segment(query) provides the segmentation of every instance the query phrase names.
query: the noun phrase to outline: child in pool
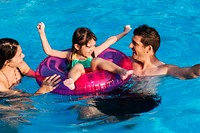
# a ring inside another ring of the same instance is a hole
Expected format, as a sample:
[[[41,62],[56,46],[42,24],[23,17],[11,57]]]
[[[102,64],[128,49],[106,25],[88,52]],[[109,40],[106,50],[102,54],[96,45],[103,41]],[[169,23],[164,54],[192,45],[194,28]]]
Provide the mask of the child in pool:
[[[87,28],[82,27],[76,29],[73,35],[72,42],[72,47],[70,50],[66,51],[60,51],[52,49],[47,40],[45,32],[45,26],[43,22],[39,23],[37,27],[40,37],[42,43],[43,49],[45,53],[51,56],[55,56],[61,58],[66,58],[69,62],[70,60],[70,70],[68,74],[68,79],[67,79],[63,82],[65,86],[67,86],[70,90],[74,90],[75,86],[74,82],[83,74],[87,71],[94,71],[98,69],[102,69],[111,72],[119,74],[122,80],[125,80],[128,76],[132,74],[134,72],[131,70],[126,70],[111,62],[98,57],[97,56],[103,51],[120,39],[126,35],[131,29],[130,25],[126,25],[123,32],[115,36],[108,38],[105,42],[98,46],[96,46],[96,41],[97,39],[95,35],[92,31]]]

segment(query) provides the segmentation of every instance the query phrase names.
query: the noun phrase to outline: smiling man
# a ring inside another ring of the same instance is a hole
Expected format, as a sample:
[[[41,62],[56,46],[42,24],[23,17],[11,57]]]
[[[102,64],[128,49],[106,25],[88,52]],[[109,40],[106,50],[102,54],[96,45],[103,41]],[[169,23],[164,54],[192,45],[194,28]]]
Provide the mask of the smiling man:
[[[180,68],[180,67],[174,65],[166,64],[160,61],[156,56],[156,52],[158,49],[160,45],[160,37],[158,32],[153,28],[146,25],[141,25],[134,30],[131,44],[128,46],[132,49],[133,53],[134,54],[130,57],[133,63],[133,73],[137,76],[149,76],[168,75],[173,76],[182,79],[188,79],[197,78],[200,74],[200,64],[197,64],[191,67]]]

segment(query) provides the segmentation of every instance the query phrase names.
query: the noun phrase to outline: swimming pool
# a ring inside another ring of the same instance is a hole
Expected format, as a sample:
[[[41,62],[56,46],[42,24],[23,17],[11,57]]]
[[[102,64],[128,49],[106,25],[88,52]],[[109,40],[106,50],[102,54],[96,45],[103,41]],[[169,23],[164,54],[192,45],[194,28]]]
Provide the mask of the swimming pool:
[[[199,44],[200,42],[200,17],[199,2],[185,0],[177,1],[160,1],[156,0],[148,1],[143,0],[135,2],[128,0],[122,0],[108,1],[104,0],[82,1],[73,0],[69,1],[53,0],[28,0],[24,1],[10,0],[0,0],[0,8],[1,16],[0,23],[0,37],[11,37],[17,39],[21,44],[24,54],[26,55],[25,60],[34,70],[38,65],[46,56],[42,50],[36,27],[39,22],[43,21],[46,25],[46,31],[49,41],[53,48],[58,49],[64,49],[71,46],[71,38],[72,34],[77,27],[84,26],[89,28],[96,34],[98,39],[97,44],[101,43],[108,37],[116,34],[123,30],[124,25],[129,24],[134,28],[141,24],[147,24],[157,29],[161,36],[161,47],[156,55],[163,61],[170,64],[176,64],[180,66],[188,66],[199,63],[200,57],[198,54],[200,50]],[[200,112],[199,86],[200,78],[196,79],[184,81],[169,77],[163,77],[161,81],[157,81],[157,77],[148,77],[141,80],[138,84],[138,90],[134,89],[132,94],[128,95],[125,94],[119,97],[104,98],[100,97],[78,97],[52,94],[52,93],[30,98],[1,98],[1,105],[9,105],[12,109],[1,108],[0,132],[18,132],[23,133],[30,132],[114,132],[131,132],[146,133],[147,131],[151,133],[155,133],[197,132],[200,130],[199,126],[200,120],[199,116]],[[23,82],[16,88],[32,93],[39,87],[34,79],[24,77]],[[131,50],[127,47],[131,40],[132,32],[111,47],[121,50],[128,55],[131,55]],[[156,92],[155,96],[144,96],[139,94],[135,94],[134,92]],[[150,79],[151,82],[146,82]]]

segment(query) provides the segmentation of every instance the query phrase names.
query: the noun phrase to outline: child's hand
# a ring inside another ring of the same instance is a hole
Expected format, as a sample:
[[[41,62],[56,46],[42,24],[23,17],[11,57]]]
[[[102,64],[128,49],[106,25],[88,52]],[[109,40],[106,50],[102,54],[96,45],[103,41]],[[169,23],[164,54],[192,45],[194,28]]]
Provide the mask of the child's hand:
[[[128,31],[129,33],[131,29],[132,29],[130,25],[125,25],[124,30],[124,32],[128,33]]]
[[[40,32],[44,32],[45,26],[46,25],[42,22],[40,22],[37,26],[38,31]]]

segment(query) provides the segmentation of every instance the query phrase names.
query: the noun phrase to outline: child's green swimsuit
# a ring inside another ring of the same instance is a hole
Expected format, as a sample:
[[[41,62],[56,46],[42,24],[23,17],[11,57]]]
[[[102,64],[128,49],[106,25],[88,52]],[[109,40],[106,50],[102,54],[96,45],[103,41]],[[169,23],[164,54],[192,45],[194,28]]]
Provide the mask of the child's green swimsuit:
[[[85,60],[80,60],[76,59],[72,60],[72,65],[71,66],[73,67],[78,63],[82,64],[84,67],[85,68],[90,68],[91,66],[91,62],[93,58],[91,57],[89,57]]]

